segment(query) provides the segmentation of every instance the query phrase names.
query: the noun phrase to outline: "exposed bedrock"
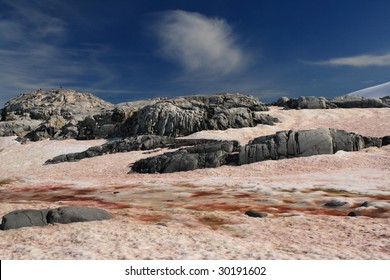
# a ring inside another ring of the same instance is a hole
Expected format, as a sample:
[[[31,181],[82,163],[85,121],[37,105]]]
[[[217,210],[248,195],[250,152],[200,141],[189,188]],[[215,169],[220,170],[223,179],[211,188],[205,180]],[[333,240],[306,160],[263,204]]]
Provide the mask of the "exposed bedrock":
[[[322,128],[311,130],[303,130],[297,131],[293,130],[276,132],[276,134],[259,137],[254,139],[247,145],[240,147],[239,160],[239,164],[246,164],[270,159],[275,160],[293,157],[301,157],[324,154],[333,154],[340,150],[347,151],[358,151],[364,148],[372,146],[382,147],[382,138],[370,137],[362,136],[354,133],[341,130]]]
[[[38,226],[44,226],[49,224],[60,223],[65,224],[67,223],[78,222],[97,221],[110,219],[113,217],[108,212],[102,209],[72,206],[67,206],[54,209],[33,210],[29,209],[13,211],[3,216],[0,228],[2,230],[15,229],[23,227]]]
[[[118,140],[114,140],[99,146],[94,146],[89,148],[85,151],[74,153],[62,154],[46,161],[45,164],[54,164],[64,162],[71,162],[80,160],[86,158],[90,158],[107,154],[119,153],[142,150],[150,150],[160,148],[177,148],[185,146],[194,146],[194,145],[215,143],[219,140],[205,139],[179,139],[170,137],[153,135],[140,135],[142,136],[130,137]]]
[[[130,137],[147,134],[173,137],[184,136],[203,130],[224,130],[230,128],[252,127],[258,124],[272,125],[279,120],[261,112],[269,109],[255,97],[241,94],[219,94],[188,96],[169,99],[161,98],[122,103],[114,105],[99,98],[89,93],[82,93],[72,90],[62,89],[47,91],[41,90],[23,94],[7,102],[2,110],[2,115],[0,125],[0,136],[8,136],[15,135],[36,141],[48,138],[55,139],[77,139],[82,140],[119,137]]]
[[[235,154],[238,150],[238,141],[221,141],[211,144],[203,144],[187,148],[183,148],[173,152],[166,153],[153,157],[142,159],[134,163],[131,167],[131,172],[146,173],[169,173],[181,171],[186,171],[205,168],[213,168],[228,164],[233,160]]]
[[[225,130],[229,128],[233,128],[252,127],[258,124],[272,124],[278,120],[265,114],[261,115],[254,113],[260,111],[266,111],[269,109],[255,97],[238,94],[216,94],[214,95],[194,96],[184,97],[161,101],[155,104],[143,107],[139,111],[126,121],[121,131],[126,136],[130,136],[144,134],[151,134],[174,137],[185,136],[203,130]]]
[[[329,99],[324,98],[326,97],[308,96],[303,96],[296,98],[280,97],[276,102],[272,104],[287,109],[323,109],[346,108],[379,108],[390,107],[389,101],[389,97],[379,98],[366,98],[357,96],[349,95],[342,96]]]
[[[163,173],[192,170],[200,168],[213,167],[217,167],[228,164],[237,165],[242,165],[267,160],[276,160],[295,157],[302,157],[325,154],[333,154],[340,150],[347,151],[357,151],[372,146],[381,147],[384,139],[388,139],[387,137],[381,138],[363,136],[342,130],[320,128],[311,130],[297,130],[281,131],[271,135],[263,136],[256,138],[246,145],[239,147],[237,143],[224,141],[220,143],[196,146],[189,148],[181,149],[175,152],[167,153],[154,157],[143,159],[134,163],[131,168],[132,172],[149,173]]]

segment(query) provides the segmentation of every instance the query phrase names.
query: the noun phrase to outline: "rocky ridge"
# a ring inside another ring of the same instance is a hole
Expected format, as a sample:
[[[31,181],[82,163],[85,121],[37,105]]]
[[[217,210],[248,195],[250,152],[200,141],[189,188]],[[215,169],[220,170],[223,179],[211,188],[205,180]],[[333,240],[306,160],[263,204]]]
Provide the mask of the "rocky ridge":
[[[341,130],[320,128],[311,130],[298,130],[280,131],[275,134],[259,137],[252,140],[249,144],[242,146],[233,141],[222,141],[218,143],[200,145],[188,148],[183,148],[176,151],[167,153],[153,157],[142,159],[134,163],[131,167],[131,172],[148,173],[168,173],[172,172],[193,170],[201,168],[216,167],[229,164],[234,165],[242,165],[267,160],[276,160],[295,157],[302,157],[325,154],[333,154],[339,151],[358,151],[364,148],[374,146],[379,147],[388,144],[388,136],[382,138],[362,136],[354,133]]]
[[[366,98],[358,96],[350,95],[344,95],[342,96],[329,99],[324,97],[310,96],[303,96],[296,98],[281,97],[275,102],[271,104],[276,106],[283,107],[286,109],[324,109],[347,108],[390,108],[390,97],[376,98]]]
[[[145,134],[174,137],[183,136],[206,129],[216,129],[220,130],[253,126],[260,124],[266,124],[271,125],[278,120],[266,114],[259,113],[269,109],[255,97],[239,94],[218,94],[181,97],[170,99],[164,98],[122,103],[115,105],[105,101],[89,93],[81,93],[73,90],[63,89],[57,90],[45,91],[39,90],[35,92],[23,94],[7,102],[2,110],[2,116],[0,124],[0,136],[8,136],[15,135],[36,141],[48,138],[55,139],[76,139],[83,140],[116,137],[134,137]]]
[[[94,146],[89,148],[85,151],[77,153],[71,153],[59,155],[46,161],[45,164],[54,164],[64,162],[71,162],[78,161],[82,159],[105,155],[106,154],[120,153],[133,151],[146,150],[151,150],[159,148],[177,148],[185,146],[193,146],[203,144],[209,144],[218,142],[217,140],[205,139],[179,139],[170,137],[154,135],[142,135],[140,136],[132,137],[116,140],[109,141],[109,142],[99,146]]]

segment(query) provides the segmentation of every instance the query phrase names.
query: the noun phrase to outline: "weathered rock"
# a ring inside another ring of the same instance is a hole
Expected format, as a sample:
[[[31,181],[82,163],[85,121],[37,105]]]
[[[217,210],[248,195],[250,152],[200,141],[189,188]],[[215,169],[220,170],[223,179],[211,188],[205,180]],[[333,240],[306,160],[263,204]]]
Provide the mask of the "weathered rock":
[[[25,93],[7,102],[2,110],[2,120],[0,126],[7,126],[5,130],[1,129],[0,136],[11,135],[16,135],[36,141],[48,138],[62,139],[65,138],[74,138],[78,136],[77,122],[81,121],[87,116],[93,114],[106,107],[112,106],[112,104],[101,99],[89,93],[83,93],[72,90],[64,89],[47,91],[40,90],[30,93]],[[70,127],[73,126],[73,132],[62,130],[66,127]]]
[[[290,98],[284,97],[280,98],[275,102],[271,104],[273,105],[286,108],[287,109],[323,109],[346,108],[377,108],[390,107],[390,98],[386,97],[382,98],[367,98],[351,95],[345,95],[337,97],[331,99],[327,99],[324,97],[308,96],[303,96],[296,98]]]
[[[251,141],[247,145],[238,147],[236,143],[233,146],[232,151],[221,147],[217,144],[195,146],[190,148],[182,149],[175,152],[167,153],[154,157],[145,159],[135,162],[132,168],[132,172],[149,173],[161,173],[181,171],[210,167],[217,167],[226,164],[235,164],[242,165],[267,160],[276,160],[294,157],[304,157],[325,154],[333,154],[340,150],[347,151],[358,151],[361,149],[372,146],[382,147],[382,138],[366,137],[342,130],[320,128],[312,130],[299,130],[281,131],[271,135],[258,137]]]
[[[85,158],[89,158],[109,154],[143,150],[149,150],[159,148],[178,148],[184,146],[192,146],[202,144],[209,144],[219,142],[218,140],[202,139],[177,139],[165,136],[149,135],[143,135],[135,137],[131,137],[119,140],[114,140],[99,146],[90,147],[85,151],[77,153],[72,153],[60,155],[46,161],[45,164],[52,164],[70,161],[77,161]]]
[[[35,210],[27,209],[25,210],[19,210],[13,211],[3,216],[2,221],[0,228],[2,230],[15,229],[23,227],[36,226],[44,226],[48,224],[46,219],[47,213],[50,209],[44,210]]]
[[[9,121],[4,121],[0,122],[0,137],[7,136],[17,136],[21,137],[25,136],[25,135],[38,127],[41,122],[37,120],[25,120],[21,119],[23,120]]]
[[[336,207],[340,207],[345,205],[349,203],[344,201],[334,199],[330,201],[329,201],[323,205],[326,207],[332,207],[330,208]]]
[[[390,96],[387,96],[380,98],[381,101],[386,104],[390,106]]]
[[[293,131],[295,130],[277,132],[276,134],[264,136],[256,138],[247,145],[240,147],[239,160],[239,164],[246,164],[270,159],[275,160],[293,157],[301,157],[324,154],[333,154],[340,150],[347,151],[358,151],[366,147],[373,146],[381,147],[382,143],[381,138],[370,137],[366,137],[342,130],[321,128],[313,130],[309,130]]]
[[[67,89],[58,89],[56,90],[46,91],[40,90],[30,93],[25,93],[7,102],[3,110],[3,121],[13,120],[15,116],[19,117],[23,116],[27,118],[42,120],[47,120],[52,116],[61,116],[65,119],[69,119],[72,116],[85,116],[97,111],[102,108],[113,105],[89,93],[83,93]]]
[[[245,216],[246,215],[250,217],[261,218],[269,216],[267,214],[267,213],[260,212],[252,210],[249,210],[245,212]]]
[[[49,210],[47,214],[47,223],[60,223],[65,224],[75,222],[81,222],[94,221],[107,220],[113,217],[106,211],[102,209],[72,206],[65,207],[61,207],[56,209]]]
[[[23,227],[38,226],[44,226],[49,224],[58,223],[84,222],[89,221],[97,221],[110,219],[113,217],[108,212],[102,209],[71,206],[63,207],[55,209],[31,210],[30,209],[13,211],[3,216],[0,228],[2,230],[15,229]]]
[[[357,212],[349,212],[347,216],[351,217],[355,217],[362,216],[362,214]]]
[[[382,139],[382,146],[390,145],[390,136],[384,136]]]
[[[350,95],[344,95],[342,96],[333,98],[329,100],[332,104],[334,104],[339,108],[379,108],[390,107],[390,106],[378,98],[366,98],[358,96]]]
[[[372,203],[367,201],[363,202],[359,207],[368,207],[372,206]]]
[[[335,106],[324,97],[306,96],[308,97],[302,96],[297,98],[292,98],[286,101],[284,105],[284,107],[286,107],[290,109],[324,109],[335,108]]]
[[[157,156],[140,160],[134,163],[131,168],[131,172],[146,173],[169,173],[181,171],[186,171],[204,168],[214,168],[230,163],[227,161],[228,155],[236,151],[239,143],[235,141],[221,141],[221,142],[210,144],[199,145],[192,147],[180,149],[174,152],[167,153]]]
[[[262,119],[254,116],[254,112],[268,110],[268,108],[257,99],[253,97],[239,94],[218,94],[214,95],[194,96],[177,98],[169,100],[165,100],[142,108],[135,114],[127,120],[124,126],[121,130],[127,136],[131,136],[143,134],[151,134],[174,137],[183,136],[203,130],[224,130],[228,128],[232,128],[251,127],[261,123]],[[266,120],[269,124],[270,119]]]

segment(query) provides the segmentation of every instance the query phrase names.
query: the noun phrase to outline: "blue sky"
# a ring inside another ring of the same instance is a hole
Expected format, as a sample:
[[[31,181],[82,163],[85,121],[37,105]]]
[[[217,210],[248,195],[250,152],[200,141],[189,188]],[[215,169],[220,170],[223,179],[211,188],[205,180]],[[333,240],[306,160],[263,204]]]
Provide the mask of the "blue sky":
[[[224,92],[239,92],[258,96],[261,100],[270,101],[282,96],[318,95],[332,97],[390,81],[390,1],[281,0],[277,1],[265,0],[205,0],[171,1],[153,0],[111,1],[87,0],[0,0],[0,107],[6,101],[22,92],[62,87],[91,92],[114,103],[161,96],[169,97],[192,94]]]

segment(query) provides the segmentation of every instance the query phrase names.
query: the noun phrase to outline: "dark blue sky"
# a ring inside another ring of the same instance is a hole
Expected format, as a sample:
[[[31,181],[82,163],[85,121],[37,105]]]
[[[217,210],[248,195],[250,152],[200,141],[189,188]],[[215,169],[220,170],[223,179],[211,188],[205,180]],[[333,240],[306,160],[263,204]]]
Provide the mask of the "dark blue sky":
[[[0,0],[0,107],[7,100],[22,92],[62,87],[91,92],[113,103],[160,96],[174,96],[203,93],[228,92],[239,92],[258,96],[261,100],[269,101],[281,96],[319,95],[331,97],[390,81],[390,1],[279,0],[235,1],[190,0],[186,1],[138,0],[127,1],[113,0],[108,1],[90,0]]]

